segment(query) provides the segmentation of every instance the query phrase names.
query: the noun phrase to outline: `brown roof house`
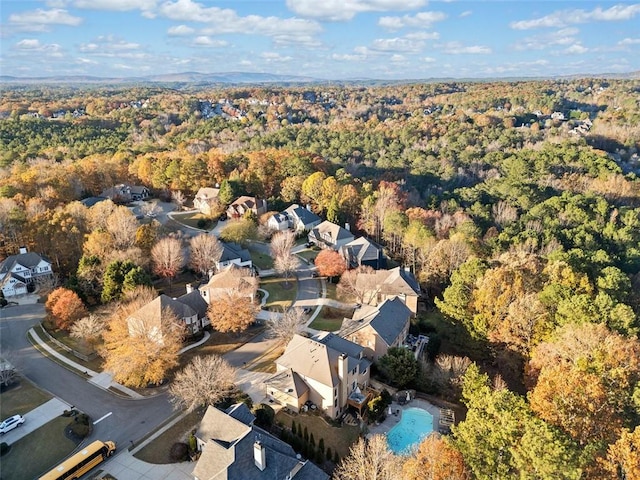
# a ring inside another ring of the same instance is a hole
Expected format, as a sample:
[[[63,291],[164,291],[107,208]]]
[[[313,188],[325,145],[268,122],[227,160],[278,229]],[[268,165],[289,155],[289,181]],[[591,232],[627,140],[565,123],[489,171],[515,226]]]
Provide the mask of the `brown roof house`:
[[[193,205],[194,203],[194,208],[199,210],[205,215],[211,215],[212,211],[212,207],[217,201],[218,203],[219,188],[203,187],[199,189],[194,198]]]
[[[291,446],[262,429],[254,425],[255,418],[244,403],[238,403],[223,411],[211,406],[206,410],[196,434],[197,444],[201,454],[193,470],[194,480],[328,480],[329,476],[311,462],[298,456]]]
[[[385,301],[377,307],[364,305],[355,311],[352,319],[344,319],[339,335],[365,348],[365,354],[374,361],[386,354],[389,348],[401,346],[404,342],[408,334],[412,312],[400,298],[396,297]]]
[[[309,242],[313,243],[319,247],[324,248],[330,248],[334,250],[338,250],[342,246],[354,240],[355,238],[348,228],[343,228],[338,225],[328,221],[323,221],[309,232],[308,237]]]
[[[243,217],[247,211],[251,211],[258,217],[267,212],[267,203],[265,200],[255,197],[245,196],[241,196],[228,206],[227,213],[228,218],[233,218],[238,219]]]
[[[420,287],[418,282],[412,273],[406,269],[399,267],[388,270],[379,270],[372,273],[360,273],[356,279],[356,287],[360,290],[364,292],[364,301],[370,305],[375,306],[380,304],[386,300],[396,298],[400,298],[403,302],[411,311],[413,316],[417,314],[418,302],[421,292]]]
[[[143,334],[151,338],[161,342],[163,332],[162,328],[168,311],[183,324],[187,335],[191,335],[197,333],[202,327],[203,322],[198,311],[188,304],[181,301],[162,294],[130,315],[127,320],[130,335]]]
[[[265,381],[267,396],[277,402],[295,411],[301,410],[309,402],[321,409],[328,417],[337,418],[350,405],[361,411],[368,400],[367,389],[369,381],[371,363],[364,355],[364,347],[329,332],[324,332],[309,338],[296,334],[288,344],[282,356],[276,360],[277,373]]]
[[[255,293],[257,289],[258,279],[254,274],[253,270],[249,268],[239,267],[234,263],[230,263],[227,267],[223,268],[220,272],[212,276],[207,283],[198,288],[203,298],[209,305],[214,300],[231,293],[237,293],[255,300]]]

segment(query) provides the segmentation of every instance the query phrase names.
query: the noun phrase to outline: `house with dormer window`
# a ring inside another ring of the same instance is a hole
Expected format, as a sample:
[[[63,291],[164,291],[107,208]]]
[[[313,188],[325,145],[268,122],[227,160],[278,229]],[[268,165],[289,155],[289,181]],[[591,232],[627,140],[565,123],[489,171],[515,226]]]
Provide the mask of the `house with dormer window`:
[[[34,290],[38,282],[48,279],[53,278],[52,263],[44,256],[34,252],[28,252],[27,247],[21,247],[18,254],[7,257],[4,261],[0,262],[0,287],[5,297],[8,298],[19,296]]]

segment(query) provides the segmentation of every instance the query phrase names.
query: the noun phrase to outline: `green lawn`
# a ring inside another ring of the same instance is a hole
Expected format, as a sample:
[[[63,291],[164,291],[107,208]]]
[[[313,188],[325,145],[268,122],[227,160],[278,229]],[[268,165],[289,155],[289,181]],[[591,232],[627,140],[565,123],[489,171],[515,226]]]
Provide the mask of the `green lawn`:
[[[288,308],[296,298],[297,288],[297,281],[294,277],[287,282],[281,277],[269,277],[260,280],[260,287],[270,293],[264,308],[272,310],[278,310],[282,308]]]
[[[350,318],[352,314],[352,309],[346,310],[331,307],[323,306],[319,314],[316,318],[309,326],[310,328],[327,331],[335,331],[340,329],[344,318],[346,317]]]
[[[64,429],[70,423],[70,418],[64,417],[57,417],[13,444],[9,453],[2,456],[2,480],[20,480],[37,477],[54,467],[71,454],[76,447],[76,443],[65,436]]]
[[[290,429],[293,421],[297,424],[307,428],[310,435],[312,432],[317,446],[320,439],[324,439],[325,448],[331,448],[332,452],[338,452],[339,457],[341,458],[348,454],[350,446],[358,439],[359,433],[359,427],[355,426],[345,425],[341,427],[334,427],[328,424],[321,416],[314,414],[301,414],[293,416],[288,414],[281,409],[276,415],[276,421],[285,427]]]
[[[184,225],[194,228],[210,231],[216,226],[217,222],[212,220],[210,217],[199,212],[195,212],[191,213],[174,213],[172,216],[173,220]],[[204,221],[204,225],[198,226],[200,220]]]
[[[316,257],[319,252],[309,249],[299,251],[296,255],[310,261],[310,264],[312,264]]]
[[[38,406],[43,404],[52,398],[49,394],[37,388],[27,379],[19,377],[17,382],[9,388],[3,391],[0,395],[0,418],[6,418],[16,414],[25,414]]]
[[[249,245],[248,249],[250,253],[253,264],[260,269],[273,269],[273,260],[271,256],[265,253],[259,251]]]

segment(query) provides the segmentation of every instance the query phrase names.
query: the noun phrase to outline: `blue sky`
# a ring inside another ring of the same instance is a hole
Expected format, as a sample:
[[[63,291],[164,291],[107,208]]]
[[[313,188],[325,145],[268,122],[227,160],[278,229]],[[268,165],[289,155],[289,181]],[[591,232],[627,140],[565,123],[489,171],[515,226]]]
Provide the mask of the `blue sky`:
[[[308,76],[329,79],[372,78],[382,79],[469,78],[614,73],[640,71],[640,2],[530,1],[324,0],[197,1],[187,0],[1,0],[0,74],[21,77],[64,75],[86,75],[125,77],[193,71],[202,73],[259,72]]]

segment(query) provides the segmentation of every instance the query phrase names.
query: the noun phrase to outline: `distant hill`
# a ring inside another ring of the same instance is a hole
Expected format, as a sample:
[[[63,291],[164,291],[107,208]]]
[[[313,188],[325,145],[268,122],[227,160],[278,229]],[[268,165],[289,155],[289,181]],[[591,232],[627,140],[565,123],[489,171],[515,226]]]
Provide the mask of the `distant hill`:
[[[401,80],[366,78],[354,78],[329,80],[303,76],[250,72],[233,72],[211,73],[188,72],[131,77],[64,76],[36,77],[18,77],[6,75],[0,75],[0,83],[13,84],[123,84],[121,85],[147,83],[180,85],[178,86],[196,85],[200,86],[211,85],[284,84],[346,84],[383,85],[425,82],[430,83],[453,82],[476,82],[527,81],[547,79],[566,79],[589,78],[614,79],[640,79],[640,71],[626,73],[594,74],[579,74],[562,76],[534,77],[455,78],[451,77],[442,78],[409,79]]]

